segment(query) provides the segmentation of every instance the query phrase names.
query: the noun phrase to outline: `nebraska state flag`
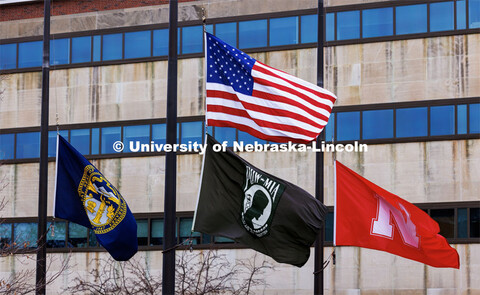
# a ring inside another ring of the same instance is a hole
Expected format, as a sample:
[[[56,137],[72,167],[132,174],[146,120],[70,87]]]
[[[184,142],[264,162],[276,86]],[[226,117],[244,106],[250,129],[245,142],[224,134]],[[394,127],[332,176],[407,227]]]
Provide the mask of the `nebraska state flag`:
[[[449,245],[444,237],[438,234],[440,230],[438,224],[422,210],[410,203],[367,180],[337,161],[335,162],[336,175],[335,233],[334,241],[335,245],[356,246],[384,251],[436,267],[446,267],[459,268],[459,257],[457,251]]]

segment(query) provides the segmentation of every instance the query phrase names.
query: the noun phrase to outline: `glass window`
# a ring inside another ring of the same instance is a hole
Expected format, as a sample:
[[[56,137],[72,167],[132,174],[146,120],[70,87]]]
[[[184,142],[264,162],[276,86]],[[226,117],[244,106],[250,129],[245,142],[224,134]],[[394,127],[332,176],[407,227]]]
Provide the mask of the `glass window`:
[[[430,31],[433,32],[439,31],[454,30],[454,5],[453,1],[448,1],[450,2],[446,2],[432,3],[430,5]]]
[[[68,64],[69,62],[70,50],[70,40],[69,38],[65,38],[63,39],[59,39],[51,40],[50,43],[50,64],[53,65]]]
[[[468,225],[467,208],[461,208],[457,209],[457,238],[468,238]]]
[[[470,238],[479,238],[480,236],[480,208],[470,208]]]
[[[417,107],[419,108],[414,108],[396,109],[396,137],[411,137],[428,136],[427,107]]]
[[[318,19],[317,15],[303,15],[305,16],[301,16],[301,42],[304,43],[312,43],[317,42],[318,30]],[[334,14],[331,13],[327,14],[327,36],[329,28],[328,23],[329,15],[333,15]],[[327,40],[328,42],[328,37]]]
[[[40,132],[31,132],[27,133],[17,133],[16,154],[16,159],[29,158],[38,158],[40,154]]]
[[[137,235],[138,245],[141,246],[147,246],[148,244],[148,220],[136,220],[137,224]]]
[[[49,131],[48,134],[48,157],[54,157],[56,156],[57,138],[57,132],[55,131]],[[61,136],[68,140],[68,130],[60,130],[59,132]]]
[[[335,117],[335,113],[331,113],[327,124],[323,132],[325,132],[325,140],[329,142],[333,140],[334,135]]]
[[[466,11],[465,0],[457,0],[456,3],[456,12],[457,10],[456,17],[457,15],[456,25],[457,25],[456,29],[465,29],[466,27]]]
[[[467,105],[457,105],[457,134],[466,134],[467,132]]]
[[[267,142],[266,141],[261,139],[259,139],[253,136],[248,133],[242,131],[238,131],[238,142],[242,142],[245,144],[255,144],[255,142],[259,144],[263,144]]]
[[[223,144],[224,141],[228,141],[227,146],[231,147],[236,139],[236,130],[235,128],[225,127],[215,127],[215,138],[219,143]]]
[[[2,249],[6,249],[10,247],[12,243],[12,224],[6,223],[0,223],[0,246]]]
[[[437,106],[430,108],[430,135],[453,135],[455,132],[455,106]]]
[[[68,226],[68,247],[81,247],[79,248],[87,247],[87,228],[85,227],[69,221]]]
[[[343,12],[337,12],[337,40],[343,40],[360,38],[360,11],[347,11]]]
[[[97,241],[95,233],[92,231],[94,230],[88,229],[88,236],[89,240],[88,243],[88,247],[97,247],[98,245],[97,246]]]
[[[152,141],[156,142],[154,143],[157,144],[165,144],[166,142],[166,124],[155,124],[153,125],[152,126]]]
[[[469,23],[469,27],[470,29],[475,28],[480,28],[480,0],[469,0],[468,5],[469,13],[468,17]]]
[[[14,157],[14,134],[0,134],[0,160],[11,159],[15,158]]]
[[[92,139],[91,146],[91,154],[94,155],[99,154],[99,137],[100,131],[99,133],[99,128],[93,128],[91,132],[92,132],[92,134],[91,141]]]
[[[163,244],[164,226],[164,220],[162,219],[154,219],[152,220],[151,229],[151,234],[150,245],[161,245]]]
[[[34,41],[32,42],[24,42],[18,44],[18,67],[21,68],[38,67],[42,66],[43,50],[43,41]]]
[[[47,225],[47,247],[52,248],[62,248],[66,246],[66,222],[60,221],[58,222],[48,222]]]
[[[325,241],[330,242],[334,241],[333,240],[334,226],[334,212],[328,212],[325,221]]]
[[[214,237],[214,242],[217,243],[234,243],[234,240],[228,238],[217,236]]]
[[[131,147],[133,147],[133,151],[137,152],[142,150],[140,144],[150,144],[150,125],[140,125],[138,126],[128,126],[124,127],[124,137],[123,142],[125,146],[124,151],[127,152],[132,152]]]
[[[235,22],[232,22],[228,23],[220,23],[215,25],[216,30],[215,35],[227,43],[233,46],[237,47],[237,23]]]
[[[253,20],[251,21],[245,21],[239,22],[239,48],[246,48],[267,47],[267,20]]]
[[[131,32],[125,33],[125,58],[136,58],[147,57],[151,56],[151,31],[140,31],[136,32]]]
[[[207,25],[206,26],[206,32],[210,33],[211,34],[215,33],[214,32],[214,26],[213,24],[209,24]]]
[[[197,232],[192,232],[192,230],[193,218],[181,218],[180,221],[179,232],[180,242],[186,241],[191,235],[193,244],[200,244],[201,242],[201,234]]]
[[[440,230],[440,235],[441,235],[446,238],[454,238],[454,209],[431,209],[430,212],[430,216],[439,224]]]
[[[159,56],[168,55],[168,45],[169,41],[168,36],[168,29],[162,29],[160,30],[154,30],[153,33],[153,55],[155,56]]]
[[[396,35],[407,34],[420,33],[427,32],[427,8],[426,4],[419,4],[421,5],[416,5],[400,6],[396,7]]]
[[[118,34],[111,34],[103,35],[103,43],[102,60],[106,61],[109,60],[115,60],[122,59],[122,34],[120,33]]]
[[[388,8],[383,8],[369,9],[363,10],[362,14],[363,36],[364,38],[385,36],[389,36],[393,35],[393,7],[386,7]]]
[[[121,127],[104,127],[106,128],[102,128],[102,133],[101,138],[102,136],[101,147],[101,153],[103,154],[112,153],[116,153],[113,149],[113,144],[117,141],[121,141]]]
[[[75,129],[70,131],[70,142],[82,155],[88,155],[90,152],[90,129]]]
[[[362,133],[363,139],[368,139],[393,138],[393,110],[373,110],[371,111],[364,111],[362,115],[363,115],[363,120]]]
[[[15,43],[13,44],[6,44],[0,45],[0,69],[3,70],[8,69],[12,69],[16,68],[16,66],[17,44]]]
[[[335,40],[335,14],[333,13],[327,13],[326,16],[326,26],[325,31],[326,37],[326,41],[331,41]],[[315,37],[315,41],[316,43],[316,39]]]
[[[294,44],[298,44],[299,40],[298,39],[298,31],[299,33],[298,24],[298,17],[297,16],[293,17],[274,18],[270,19],[270,46],[274,46]]]
[[[186,122],[182,123],[181,138],[181,143],[187,144],[191,142],[194,143],[202,144],[203,124],[202,120],[197,122]]]
[[[201,26],[192,26],[188,27],[183,27],[182,30],[182,52],[183,54],[194,53],[198,53],[203,51],[203,27]]]
[[[72,38],[72,63],[77,63],[90,62],[91,60],[91,36],[87,36],[83,37],[78,37]]]
[[[93,36],[93,61],[100,61],[101,59],[101,36]]]
[[[38,228],[37,223],[15,223],[14,226],[14,241],[20,249],[32,248],[36,247],[37,243],[37,230]]]
[[[473,134],[476,133],[480,133],[480,103],[476,103],[478,104],[470,104],[469,107],[469,133]]]
[[[356,140],[360,139],[360,112],[342,112],[336,114],[337,118],[337,140],[339,141],[352,140]]]

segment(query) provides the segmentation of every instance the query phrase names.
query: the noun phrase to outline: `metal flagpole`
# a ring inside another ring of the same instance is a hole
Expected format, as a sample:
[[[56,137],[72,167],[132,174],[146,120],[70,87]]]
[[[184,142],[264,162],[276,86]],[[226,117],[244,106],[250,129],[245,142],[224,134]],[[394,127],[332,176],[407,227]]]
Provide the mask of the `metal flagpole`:
[[[323,269],[324,251],[324,242],[325,220],[315,243],[314,282],[314,294],[324,294],[324,273]],[[318,17],[317,54],[317,85],[323,88],[324,84],[323,78],[324,54],[323,56],[324,30],[324,13],[323,0],[318,0],[318,4],[317,13]],[[315,196],[320,202],[324,203],[324,153],[323,150],[316,152],[316,160],[315,191]],[[317,146],[321,146],[321,142],[325,140],[325,128],[317,139]]]
[[[166,153],[165,183],[164,206],[164,243],[162,283],[162,294],[167,295],[175,294],[175,253],[176,237],[175,233],[176,225],[176,153],[172,151]],[[167,96],[166,140],[167,144],[175,144],[177,137],[177,33],[178,11],[178,0],[170,0],[169,11],[169,40],[168,73]]]
[[[49,74],[50,66],[49,62],[50,56],[50,0],[44,0],[44,24],[43,47],[42,80],[41,124],[40,143],[39,189],[38,212],[38,230],[36,270],[36,294],[45,294],[46,270],[46,245],[47,203],[48,181],[48,134],[49,100]]]

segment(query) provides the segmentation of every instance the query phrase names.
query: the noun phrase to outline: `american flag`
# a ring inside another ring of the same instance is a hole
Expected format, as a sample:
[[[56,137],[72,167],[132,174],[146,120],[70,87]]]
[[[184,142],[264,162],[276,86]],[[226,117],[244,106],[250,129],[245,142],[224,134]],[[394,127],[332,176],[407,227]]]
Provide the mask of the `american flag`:
[[[213,35],[206,32],[207,97],[206,102],[207,108],[206,117],[208,126],[232,127],[250,134],[258,138],[275,142],[291,142],[308,143],[315,139],[327,124],[336,96],[329,91],[279,70],[273,68],[261,63],[238,49],[229,45]]]

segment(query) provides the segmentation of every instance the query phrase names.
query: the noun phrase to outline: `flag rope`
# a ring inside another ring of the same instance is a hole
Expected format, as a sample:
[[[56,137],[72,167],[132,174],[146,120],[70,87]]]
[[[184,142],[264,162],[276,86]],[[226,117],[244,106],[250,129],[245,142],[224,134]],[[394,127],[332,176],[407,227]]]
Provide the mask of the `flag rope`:
[[[162,253],[165,253],[175,249],[183,245],[188,245],[191,252],[193,250],[192,243],[193,245],[192,234],[190,234],[189,238],[188,238],[184,241],[173,246],[167,249],[162,251]],[[188,244],[184,244],[187,242],[188,242]]]
[[[323,265],[322,270],[320,270],[313,272],[313,274],[317,274],[324,270],[329,264],[331,260],[333,265],[337,264],[336,263],[336,257],[335,250],[334,248],[332,252],[329,256],[323,263]]]

